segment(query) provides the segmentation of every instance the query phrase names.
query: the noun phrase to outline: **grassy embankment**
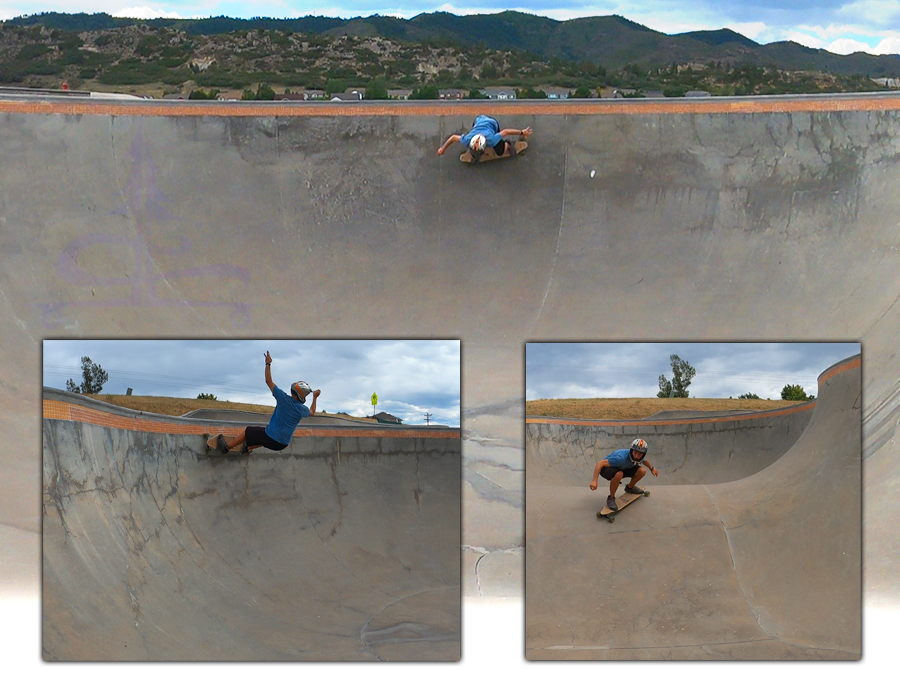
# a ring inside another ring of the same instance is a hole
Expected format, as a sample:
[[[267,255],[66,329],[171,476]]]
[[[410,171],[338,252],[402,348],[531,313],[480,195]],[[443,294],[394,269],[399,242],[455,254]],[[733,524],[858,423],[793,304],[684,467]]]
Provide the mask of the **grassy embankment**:
[[[194,410],[200,409],[235,410],[268,414],[272,413],[274,406],[260,405],[213,400],[148,396],[101,394],[87,396],[106,403],[134,410],[170,416],[180,416]],[[334,416],[329,413],[319,410],[316,416]]]
[[[740,410],[765,411],[777,409],[799,404],[793,401],[775,400],[761,400],[689,398],[601,398],[599,399],[547,399],[526,401],[526,415],[533,416],[561,417],[577,419],[641,419],[664,410],[690,410],[707,411]]]

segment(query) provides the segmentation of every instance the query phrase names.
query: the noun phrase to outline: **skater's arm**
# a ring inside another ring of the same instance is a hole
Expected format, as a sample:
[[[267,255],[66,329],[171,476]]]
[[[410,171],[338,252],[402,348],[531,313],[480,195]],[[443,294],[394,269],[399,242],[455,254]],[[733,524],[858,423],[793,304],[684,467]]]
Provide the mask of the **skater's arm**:
[[[310,408],[310,416],[314,416],[316,413],[316,403],[317,399],[321,392],[321,391],[317,389],[313,393],[313,399]]]
[[[448,147],[452,144],[461,140],[461,136],[457,134],[452,134],[454,135],[449,136],[445,143],[438,149],[437,154],[439,155],[443,155]]]
[[[506,138],[508,136],[520,136],[526,138],[530,136],[533,132],[531,127],[527,127],[524,129],[514,129],[510,128],[501,130],[499,135],[503,138]]]
[[[267,351],[265,355],[265,377],[266,383],[270,390],[270,392],[274,392],[275,385],[272,380],[271,373],[271,365],[272,359],[268,351]]]
[[[608,460],[604,459],[596,463],[592,481],[590,485],[590,490],[596,490],[598,486],[598,481],[600,472],[604,466],[608,466]]]

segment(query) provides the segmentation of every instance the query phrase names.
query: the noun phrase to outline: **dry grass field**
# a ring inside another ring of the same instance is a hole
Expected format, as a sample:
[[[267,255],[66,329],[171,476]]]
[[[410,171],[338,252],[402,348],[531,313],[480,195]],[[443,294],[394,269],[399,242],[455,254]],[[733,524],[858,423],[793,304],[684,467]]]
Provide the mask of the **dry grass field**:
[[[795,402],[779,400],[758,400],[687,398],[601,398],[597,399],[554,399],[526,401],[526,415],[533,416],[561,417],[576,419],[642,419],[664,410],[689,410],[706,411],[739,410],[766,411],[799,404]]]
[[[274,409],[274,405],[270,406],[211,400],[148,396],[133,396],[105,394],[101,394],[87,396],[106,403],[134,410],[170,416],[179,416],[196,409],[236,410],[271,414]],[[330,416],[327,412],[317,411],[316,416]]]

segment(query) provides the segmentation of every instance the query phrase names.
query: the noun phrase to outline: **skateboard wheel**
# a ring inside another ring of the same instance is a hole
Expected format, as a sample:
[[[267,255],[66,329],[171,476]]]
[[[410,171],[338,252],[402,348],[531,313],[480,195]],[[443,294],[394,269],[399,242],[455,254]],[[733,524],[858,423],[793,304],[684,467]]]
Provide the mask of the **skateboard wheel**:
[[[615,517],[613,516],[608,516],[607,518],[610,523],[611,523],[615,521]]]

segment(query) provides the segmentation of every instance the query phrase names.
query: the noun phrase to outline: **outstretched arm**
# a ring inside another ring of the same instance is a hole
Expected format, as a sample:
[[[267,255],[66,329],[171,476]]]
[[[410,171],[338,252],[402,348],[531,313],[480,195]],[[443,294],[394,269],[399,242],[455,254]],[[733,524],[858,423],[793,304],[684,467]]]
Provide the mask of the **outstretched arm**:
[[[266,383],[270,390],[270,392],[274,390],[275,385],[272,380],[271,373],[271,367],[272,359],[268,351],[267,351],[265,355],[265,377]]]
[[[526,138],[530,136],[533,132],[531,127],[528,127],[524,129],[514,129],[510,128],[501,130],[499,135],[503,138],[506,138],[508,136],[520,136]]]
[[[454,135],[449,136],[443,145],[438,149],[437,154],[439,155],[443,155],[448,147],[452,144],[461,140],[461,136],[457,134],[452,134]]]
[[[590,490],[597,490],[600,472],[604,466],[608,466],[608,460],[604,459],[596,463],[592,481],[590,485]]]
[[[314,416],[316,413],[316,403],[317,399],[321,392],[321,391],[317,389],[313,393],[313,399],[310,408],[310,416]]]

